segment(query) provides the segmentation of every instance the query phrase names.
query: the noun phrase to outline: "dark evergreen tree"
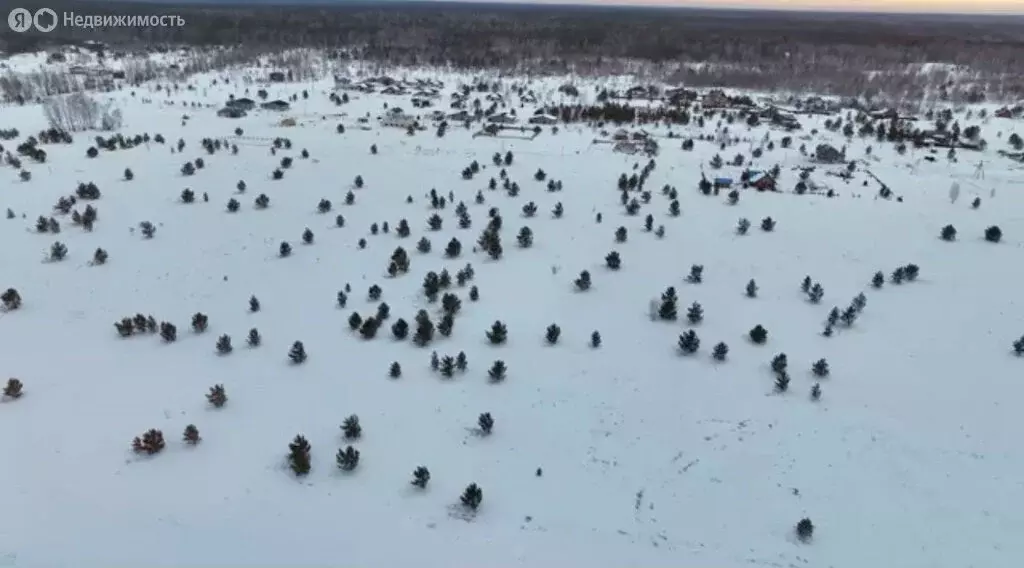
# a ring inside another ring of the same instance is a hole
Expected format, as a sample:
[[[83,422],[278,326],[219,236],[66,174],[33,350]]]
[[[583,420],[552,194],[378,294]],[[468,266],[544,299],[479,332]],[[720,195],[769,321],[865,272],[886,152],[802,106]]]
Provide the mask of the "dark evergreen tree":
[[[280,257],[284,258],[290,256],[292,249],[291,245],[287,242],[281,242],[279,248],[279,253]]]
[[[454,325],[454,318],[452,314],[448,313],[444,313],[441,318],[437,326],[437,330],[443,337],[450,337],[452,333]]]
[[[353,414],[346,418],[340,428],[342,429],[345,440],[356,440],[361,438],[362,432],[361,424],[357,415]]]
[[[678,345],[681,352],[685,355],[690,355],[696,353],[700,345],[700,341],[695,331],[693,330],[688,330],[678,337]]]
[[[289,445],[289,454],[288,459],[290,467],[296,476],[303,476],[309,473],[311,469],[311,461],[310,459],[311,447],[307,440],[301,435],[297,435]]]
[[[600,348],[602,340],[601,336],[599,332],[595,330],[591,335],[591,339],[590,343],[592,348]]]
[[[471,483],[464,491],[460,498],[462,505],[472,511],[476,511],[481,504],[483,495],[482,491],[476,483]],[[510,163],[510,159],[511,153],[506,155],[506,163]]]
[[[784,371],[777,374],[774,382],[775,388],[777,392],[787,392],[790,381],[790,376]]]
[[[216,408],[222,408],[228,400],[223,384],[217,384],[210,388],[209,392],[206,396],[209,403]]]
[[[997,226],[989,226],[985,231],[985,240],[994,243],[999,243],[1002,237],[1002,233],[1001,229]]]
[[[943,227],[940,233],[940,239],[947,241],[954,241],[956,238],[957,232],[955,228],[951,225],[947,225]]]
[[[413,337],[413,343],[420,347],[424,347],[432,341],[434,336],[435,327],[425,310],[421,310],[417,315],[415,320],[416,326],[416,330]]]
[[[812,387],[810,392],[810,396],[812,401],[816,401],[820,400],[821,394],[821,388],[819,383],[815,383]]]
[[[763,344],[767,341],[768,334],[767,330],[759,324],[750,330],[749,335],[750,339],[756,344]]]
[[[259,301],[256,296],[252,295],[249,300],[249,311],[254,313],[260,311],[261,305]]]
[[[507,328],[505,324],[500,321],[495,321],[490,330],[486,332],[486,336],[492,345],[503,345],[507,340]]]
[[[479,432],[483,435],[488,435],[492,432],[494,421],[490,413],[486,412],[479,415],[478,420]]]
[[[687,314],[687,318],[690,324],[695,325],[701,323],[703,320],[704,315],[702,306],[699,303],[695,302],[688,308]]]
[[[359,329],[363,322],[362,318],[357,312],[353,312],[348,319],[348,323],[351,330],[355,331]]]
[[[750,226],[750,222],[747,218],[742,218],[738,221],[736,230],[737,234],[742,236],[747,234]]]
[[[829,366],[826,359],[822,358],[814,362],[812,366],[812,370],[813,374],[819,377],[825,377],[829,375],[830,371]]]
[[[550,344],[553,345],[557,343],[559,339],[561,331],[559,326],[556,324],[552,324],[547,327],[545,334],[546,341]]]
[[[805,276],[801,284],[801,290],[806,294],[810,294],[811,289],[812,285],[812,281],[810,276]]]
[[[471,286],[469,293],[469,299],[474,302],[479,301],[479,292],[477,286],[473,285],[475,286]]]
[[[728,353],[728,346],[724,342],[720,342],[714,346],[712,353],[713,358],[718,361],[725,361]]]
[[[757,297],[758,288],[756,283],[754,279],[750,279],[745,290],[747,297],[753,298]]]
[[[626,228],[620,226],[615,232],[615,241],[621,243],[626,242],[628,234]]]
[[[785,353],[779,353],[772,359],[771,363],[771,367],[774,372],[778,374],[786,371],[788,367],[788,361],[787,357]]]
[[[821,299],[823,298],[824,292],[823,287],[818,283],[814,283],[809,292],[808,293],[808,298],[811,303],[816,304],[820,303]]]
[[[307,355],[302,342],[300,340],[293,343],[288,355],[293,364],[300,364],[306,361]]]
[[[585,291],[590,289],[591,285],[591,277],[589,271],[584,270],[580,274],[578,278],[574,282],[577,289],[581,291]]]
[[[884,275],[880,270],[873,275],[871,283],[872,287],[877,288],[875,289],[881,288],[884,284],[885,280]]]
[[[813,537],[814,526],[812,522],[809,518],[804,518],[797,523],[795,530],[798,538],[804,542],[808,541]]]
[[[403,340],[407,337],[409,329],[408,323],[403,319],[399,318],[392,326],[391,329],[393,337],[397,340]]]
[[[621,259],[619,253],[616,251],[611,251],[605,258],[606,265],[609,269],[614,270],[619,270],[621,266]]]
[[[233,351],[233,347],[231,343],[231,339],[229,335],[225,334],[219,337],[216,343],[216,349],[219,354],[224,355],[231,353]]]
[[[258,347],[261,343],[262,339],[260,334],[257,328],[251,328],[248,333],[247,340],[247,344],[251,347]]]
[[[492,382],[500,382],[504,380],[507,372],[507,368],[504,362],[500,360],[495,360],[487,374]]]
[[[301,237],[303,242],[308,245],[313,243],[314,239],[314,234],[309,228],[305,228],[303,232]],[[281,256],[286,256],[285,254]]]
[[[336,463],[339,469],[346,472],[353,471],[358,465],[361,453],[352,446],[348,446],[344,449],[339,449],[336,455]]]
[[[430,480],[430,474],[428,469],[423,466],[419,466],[414,470],[413,475],[412,485],[420,489],[424,489]]]

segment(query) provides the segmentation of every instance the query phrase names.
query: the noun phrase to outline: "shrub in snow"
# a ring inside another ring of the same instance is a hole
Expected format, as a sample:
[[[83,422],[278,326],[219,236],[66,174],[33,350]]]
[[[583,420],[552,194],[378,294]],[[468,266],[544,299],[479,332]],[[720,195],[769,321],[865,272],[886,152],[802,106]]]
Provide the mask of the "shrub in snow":
[[[210,388],[209,392],[206,396],[209,403],[216,408],[222,408],[226,403],[228,399],[223,384],[217,384]]]
[[[311,469],[311,461],[310,459],[311,447],[307,440],[301,435],[297,435],[289,445],[289,452],[288,459],[289,465],[293,472],[298,476],[302,476],[308,474]]]
[[[148,455],[155,455],[164,449],[165,444],[162,432],[157,429],[150,429],[141,436],[133,439],[132,446],[133,451],[137,453],[144,453]]]
[[[68,251],[67,246],[58,241],[51,245],[48,257],[50,261],[57,262],[66,258]]]
[[[462,505],[472,511],[476,511],[482,502],[483,493],[479,486],[475,483],[472,483],[466,487],[460,498]],[[507,154],[506,160],[508,161],[511,154]]]
[[[742,235],[746,235],[750,227],[750,222],[747,218],[742,218],[738,221],[736,230],[737,234]]]
[[[1000,242],[1002,237],[1002,233],[1001,229],[997,226],[991,226],[986,229],[984,236],[986,241],[996,243]]]
[[[160,335],[163,340],[168,343],[175,342],[177,333],[176,330],[176,326],[168,322],[160,322]]]
[[[507,328],[505,324],[500,321],[495,321],[490,330],[486,332],[486,336],[490,343],[496,345],[504,344],[507,340]]]
[[[783,371],[777,374],[774,382],[775,388],[777,392],[787,392],[790,381],[790,378],[786,372]]]
[[[302,342],[300,341],[295,341],[290,350],[288,356],[293,364],[300,364],[306,361],[307,355]]]
[[[714,346],[712,353],[712,357],[717,361],[723,361],[726,359],[728,352],[728,346],[724,342],[720,342]]]
[[[767,330],[759,324],[750,330],[749,335],[750,339],[756,344],[763,344],[767,341],[768,334]]]
[[[678,346],[681,352],[686,355],[690,355],[696,353],[700,345],[700,341],[695,331],[689,330],[679,336],[678,341]]]
[[[947,241],[952,241],[956,239],[957,232],[955,228],[951,225],[947,225],[943,227],[940,233],[940,239]]]
[[[430,480],[430,474],[428,469],[423,466],[419,466],[414,470],[411,484],[417,488],[424,489]]]
[[[416,317],[416,330],[413,337],[413,342],[418,346],[423,347],[430,343],[434,337],[435,327],[425,310],[421,310]]]
[[[810,397],[812,401],[818,401],[821,396],[821,388],[819,383],[815,383],[812,387],[810,391]]]
[[[559,326],[555,324],[551,324],[551,325],[547,327],[545,334],[546,341],[550,344],[553,345],[557,343],[560,336],[561,331]]]
[[[804,542],[808,541],[813,537],[814,526],[812,522],[809,518],[802,518],[796,525],[795,529],[797,537]]]
[[[231,353],[233,349],[230,336],[226,334],[219,337],[216,343],[216,349],[219,354],[224,355]]]
[[[400,364],[397,362],[392,362],[389,368],[388,374],[391,379],[397,379],[401,377],[402,370]]]
[[[600,348],[602,340],[599,332],[595,330],[591,335],[590,344],[592,348]]]
[[[22,299],[18,291],[13,288],[8,288],[0,297],[0,302],[2,302],[4,309],[10,311],[20,308],[22,303]]]
[[[18,378],[9,378],[3,390],[3,396],[8,399],[15,400],[19,398],[23,395],[23,384]]]
[[[359,419],[357,415],[353,414],[346,418],[340,428],[342,429],[345,439],[350,440],[360,439],[362,431]]]
[[[489,435],[492,431],[494,423],[493,418],[489,412],[486,412],[479,415],[478,420],[479,433],[483,435]]]
[[[829,375],[830,371],[829,366],[826,359],[822,358],[814,362],[812,366],[812,371],[815,376],[821,377],[825,377]]]
[[[185,428],[183,432],[183,441],[187,444],[191,445],[195,445],[199,443],[201,439],[198,429],[195,425],[189,423]]]
[[[703,308],[699,303],[695,302],[688,308],[687,314],[687,318],[690,324],[696,325],[702,322],[703,318]]]
[[[702,277],[704,268],[703,265],[692,265],[691,268],[690,273],[687,277],[687,282],[694,284],[698,284],[702,283],[703,279]]]
[[[261,343],[262,339],[260,334],[257,328],[251,328],[248,333],[247,338],[247,343],[249,347],[258,347]]]

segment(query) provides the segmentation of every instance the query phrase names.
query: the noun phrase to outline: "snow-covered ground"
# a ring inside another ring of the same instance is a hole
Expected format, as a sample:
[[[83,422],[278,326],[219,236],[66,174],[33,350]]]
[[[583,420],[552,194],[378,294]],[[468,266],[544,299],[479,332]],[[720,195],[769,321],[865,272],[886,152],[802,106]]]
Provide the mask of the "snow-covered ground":
[[[1024,363],[1009,347],[1024,331],[1020,286],[1024,279],[1024,172],[996,153],[1014,127],[1008,119],[979,122],[991,149],[950,164],[941,150],[930,163],[918,149],[899,157],[889,145],[828,132],[800,141],[820,119],[807,118],[789,150],[776,143],[754,166],[780,165],[782,194],[742,190],[738,204],[697,192],[701,167],[714,155],[751,154],[749,142],[725,150],[699,140],[691,153],[666,138],[645,188],[654,195],[635,217],[624,214],[615,182],[648,160],[615,153],[583,125],[548,128],[533,141],[478,137],[454,124],[446,133],[356,128],[355,117],[381,114],[383,101],[411,110],[408,99],[366,94],[339,108],[326,100],[327,83],[273,86],[270,99],[310,89],[289,114],[257,111],[237,121],[214,116],[232,88],[197,78],[197,90],[170,97],[213,107],[167,107],[149,90],[111,94],[124,109],[124,135],[161,133],[168,141],[85,157],[95,133],[78,133],[72,145],[46,145],[47,163],[24,162],[33,179],[21,182],[14,168],[0,167],[0,212],[10,207],[16,218],[0,221],[0,288],[17,288],[24,306],[0,315],[0,378],[19,377],[25,395],[0,405],[0,567],[192,566],[537,566],[1012,567],[1024,556],[1024,457],[1019,440]],[[473,265],[480,301],[469,301],[468,286],[449,289],[463,300],[452,334],[422,348],[391,338],[390,324],[425,309],[437,323],[441,309],[421,292],[425,273]],[[858,170],[849,184],[818,169],[811,178],[834,189],[838,196],[796,195],[797,166],[810,164],[796,147],[832,140],[852,158],[863,158],[903,201],[877,199],[878,184]],[[84,181],[101,189],[95,230],[87,233],[60,215],[60,235],[37,234],[34,221]],[[120,338],[111,324],[139,312],[178,325],[178,341],[166,344],[156,335]],[[375,314],[366,290],[376,283],[392,312],[375,339],[365,340],[347,326],[351,313]],[[39,105],[0,108],[0,127],[22,130],[6,149],[47,126]],[[428,232],[429,189],[466,203],[473,227],[462,230],[449,203],[441,231]],[[493,206],[501,212],[504,255],[497,261],[472,250]],[[852,327],[821,335],[831,306],[843,309],[862,291],[868,304]],[[507,175],[522,187],[517,198],[488,188],[494,152],[515,154]],[[287,445],[299,433],[312,445],[312,472],[299,479],[286,466]],[[647,304],[671,285],[679,295],[679,321],[650,321]],[[469,368],[448,381],[430,368],[430,353],[468,355]],[[918,281],[873,289],[870,277],[908,263],[920,266]],[[167,447],[156,456],[136,456],[129,443],[150,428],[162,429]],[[780,352],[789,356],[790,390],[777,393],[769,361]],[[474,481],[483,489],[483,502],[473,516],[460,509],[459,496]],[[339,472],[334,453],[352,443],[362,454],[354,472]],[[399,245],[410,253],[410,273],[389,278],[388,260]],[[338,425],[352,413],[363,423],[362,439],[346,442]],[[204,137],[226,138],[240,149],[207,155],[199,143]],[[677,337],[692,327],[702,341],[697,354],[681,355]],[[484,333],[496,319],[508,324],[508,344],[491,346]],[[799,289],[805,275],[824,286],[824,299],[815,306]],[[204,397],[213,384],[223,384],[230,400],[215,410]],[[816,525],[813,540],[798,541],[793,525],[806,516]],[[509,366],[506,381],[491,385],[486,372],[497,359]],[[676,187],[683,214],[669,217],[664,185]],[[310,356],[303,365],[290,365],[287,351],[299,339]],[[736,123],[737,135],[759,142],[768,129]],[[56,239],[70,250],[62,262],[42,262]],[[209,314],[210,329],[198,335],[188,325],[194,312]],[[564,187],[554,194],[533,176],[540,167]],[[523,225],[534,230],[534,246],[520,249],[514,238]],[[690,326],[685,311],[695,301],[704,306],[705,321]],[[425,491],[409,484],[418,465],[432,473]],[[206,166],[190,178],[180,174],[182,163],[202,157]],[[495,418],[489,437],[473,432],[484,411]],[[233,338],[234,352],[218,356],[214,344],[222,333]],[[647,213],[666,229],[663,239],[643,230]],[[1003,241],[994,245],[981,237],[990,224],[1002,227]],[[284,155],[295,159],[280,181],[269,176]],[[592,275],[592,289],[578,292],[572,282],[585,269]],[[757,323],[770,332],[763,346],[746,338]],[[563,330],[556,346],[545,343],[545,329],[554,322]],[[703,284],[684,281],[694,263],[705,266]],[[255,326],[264,338],[260,348],[246,348],[245,336]],[[184,445],[182,430],[197,425],[203,442]],[[622,255],[621,270],[608,270],[603,259],[613,249]],[[460,259],[443,257],[452,237],[464,244]],[[816,379],[809,367],[827,358],[831,376]],[[156,224],[155,238],[144,240],[136,227],[143,220]],[[270,155],[272,138],[287,137],[294,146]],[[709,355],[718,341],[731,347],[723,363]],[[960,232],[953,243],[937,238],[947,223]],[[476,159],[482,170],[469,181],[459,173]],[[89,264],[99,246],[110,253],[106,265]],[[741,216],[754,223],[746,236],[735,234]],[[403,218],[413,233],[403,240],[394,233]],[[532,200],[540,212],[524,219],[520,208]],[[336,296],[349,283],[348,306],[339,309]],[[386,222],[392,231],[372,236],[370,224]],[[265,211],[252,207],[261,192],[271,199]],[[760,287],[756,299],[743,293],[750,278]],[[290,258],[277,255],[282,240],[294,245]],[[960,200],[949,202],[952,181],[962,185]],[[179,200],[185,187],[196,192],[195,204]],[[778,222],[774,232],[759,229],[768,215]],[[433,245],[426,255],[415,247],[424,235]],[[275,126],[286,115],[298,119],[295,128]],[[391,362],[401,363],[402,377],[388,378]],[[301,243],[305,227],[316,233],[313,245]],[[242,203],[238,213],[225,212],[231,197]],[[250,295],[261,301],[261,311],[249,313]],[[628,229],[627,242],[614,241],[619,226]],[[739,178],[740,167],[713,173]],[[335,210],[316,212],[325,197]],[[821,400],[808,396],[820,381]]]

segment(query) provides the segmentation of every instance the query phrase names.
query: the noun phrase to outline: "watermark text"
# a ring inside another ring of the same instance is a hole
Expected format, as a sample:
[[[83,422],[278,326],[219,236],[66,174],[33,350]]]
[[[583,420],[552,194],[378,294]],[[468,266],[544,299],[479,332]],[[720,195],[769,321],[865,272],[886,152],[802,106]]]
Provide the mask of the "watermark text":
[[[34,30],[41,32],[51,32],[60,25],[66,28],[97,29],[120,27],[182,27],[186,24],[183,17],[176,15],[103,15],[84,14],[72,12],[58,12],[49,8],[38,9],[34,12],[24,8],[15,8],[8,15],[8,25],[11,30],[19,33]]]

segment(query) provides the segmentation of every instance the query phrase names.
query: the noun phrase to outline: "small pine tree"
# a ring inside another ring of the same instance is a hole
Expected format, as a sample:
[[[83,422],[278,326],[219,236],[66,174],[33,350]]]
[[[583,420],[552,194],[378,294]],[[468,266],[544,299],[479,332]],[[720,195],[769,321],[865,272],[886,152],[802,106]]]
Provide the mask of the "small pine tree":
[[[829,375],[830,371],[829,366],[826,359],[822,358],[814,362],[812,366],[812,371],[815,376],[821,377],[825,377]]]
[[[472,483],[466,487],[460,498],[462,505],[472,511],[476,511],[482,502],[483,494],[479,486],[475,483]],[[510,162],[511,153],[506,155],[506,162]]]
[[[206,396],[209,403],[216,408],[222,408],[226,403],[228,399],[223,384],[217,384],[210,388],[209,392]]]
[[[984,234],[985,240],[994,243],[999,243],[1002,237],[1002,233],[1001,229],[997,226],[991,226],[986,229]]]
[[[621,266],[621,259],[619,253],[616,251],[611,251],[605,258],[606,265],[609,269],[614,270],[619,270]]]
[[[440,361],[438,370],[444,378],[452,378],[455,371],[455,363],[454,358],[446,354]]]
[[[808,293],[808,298],[811,303],[816,304],[820,303],[821,299],[823,298],[824,292],[823,287],[818,283],[814,283],[809,292]]]
[[[601,346],[602,340],[601,336],[599,332],[595,330],[591,335],[590,344],[592,348],[598,348]]]
[[[307,475],[311,469],[311,461],[310,459],[311,447],[307,440],[301,435],[297,435],[289,445],[289,454],[288,458],[290,467],[297,477]]]
[[[738,221],[736,230],[737,234],[742,236],[747,234],[751,224],[749,220],[745,218],[742,218]]]
[[[260,311],[261,305],[259,301],[256,296],[252,295],[249,300],[249,311],[254,313]]]
[[[225,334],[219,337],[216,343],[216,349],[219,354],[224,355],[231,353],[233,351],[233,347],[231,343],[231,339],[229,335]]]
[[[420,489],[424,489],[427,485],[430,479],[430,471],[424,466],[419,466],[414,470],[413,475],[412,485]]]
[[[728,347],[724,342],[720,342],[714,346],[712,353],[712,357],[717,361],[725,361],[727,357],[729,351]]]
[[[795,529],[797,537],[803,542],[807,542],[812,538],[814,530],[814,526],[812,522],[809,518],[802,518],[796,525]]]
[[[750,339],[756,344],[763,344],[767,341],[768,334],[767,330],[759,324],[750,330],[749,335]]]
[[[884,275],[880,270],[873,275],[871,283],[872,287],[876,288],[876,289],[880,288],[884,285],[885,279]]]
[[[492,382],[500,382],[505,379],[507,372],[507,368],[504,362],[500,360],[495,360],[488,372],[488,376]]]
[[[771,364],[772,371],[778,374],[783,373],[787,370],[788,366],[788,359],[785,353],[779,353],[772,359]]]
[[[688,330],[679,336],[678,341],[678,346],[681,352],[685,355],[690,355],[696,353],[699,348],[700,342],[695,330]]]
[[[343,430],[345,439],[350,440],[356,440],[361,438],[362,430],[358,416],[354,414],[346,418],[340,428]]]
[[[590,289],[591,285],[591,277],[589,271],[583,270],[580,274],[578,278],[574,282],[577,289],[581,291],[585,291]]]
[[[703,282],[703,272],[704,268],[703,265],[692,265],[691,268],[690,273],[687,277],[687,282],[693,284],[699,284]]]
[[[954,226],[950,225],[945,225],[947,226],[943,227],[940,233],[940,239],[947,241],[954,241],[956,238],[957,232]]]
[[[492,345],[503,345],[507,340],[507,328],[505,324],[500,321],[495,321],[490,330],[486,332],[486,336]]]
[[[806,294],[809,294],[812,286],[812,279],[808,274],[801,283],[801,291]]]
[[[348,319],[348,323],[350,330],[355,331],[359,329],[363,322],[362,318],[357,312],[353,312]]]
[[[1024,355],[1024,334],[1018,340],[1014,341],[1012,345],[1015,355],[1019,356]]]
[[[493,418],[489,412],[486,412],[479,415],[478,419],[478,423],[479,431],[482,435],[489,435],[492,431],[494,423]]]
[[[23,384],[18,378],[9,378],[3,390],[3,396],[9,399],[15,400],[20,398],[23,394]]]
[[[260,334],[257,328],[251,328],[248,333],[247,339],[247,343],[249,347],[256,347],[260,346],[262,339]]]
[[[196,312],[193,316],[191,324],[192,328],[195,333],[201,333],[205,332],[208,327],[208,316],[200,312]]]
[[[777,374],[776,378],[774,383],[776,391],[780,392],[787,392],[790,381],[790,378],[787,373],[784,371]]]
[[[468,362],[467,357],[464,351],[460,351],[457,355],[455,359],[455,367],[458,371],[462,372],[466,372],[468,368]]]
[[[201,439],[198,429],[195,425],[190,424],[185,427],[183,434],[183,440],[186,444],[191,445],[195,445],[199,443]]]
[[[757,298],[758,287],[754,279],[751,279],[748,283],[746,287],[746,293],[747,297],[753,298]]]
[[[290,350],[288,356],[293,364],[300,364],[306,361],[307,355],[302,342],[300,341],[295,341]]]
[[[812,387],[810,391],[810,396],[812,401],[816,401],[820,400],[821,394],[821,388],[819,383],[815,383]]]
[[[547,327],[545,334],[546,341],[550,344],[553,345],[557,343],[559,339],[561,331],[559,326],[556,324],[552,324]]]
[[[695,325],[701,323],[703,320],[704,314],[702,306],[699,303],[695,302],[687,309],[687,319],[691,325]]]

